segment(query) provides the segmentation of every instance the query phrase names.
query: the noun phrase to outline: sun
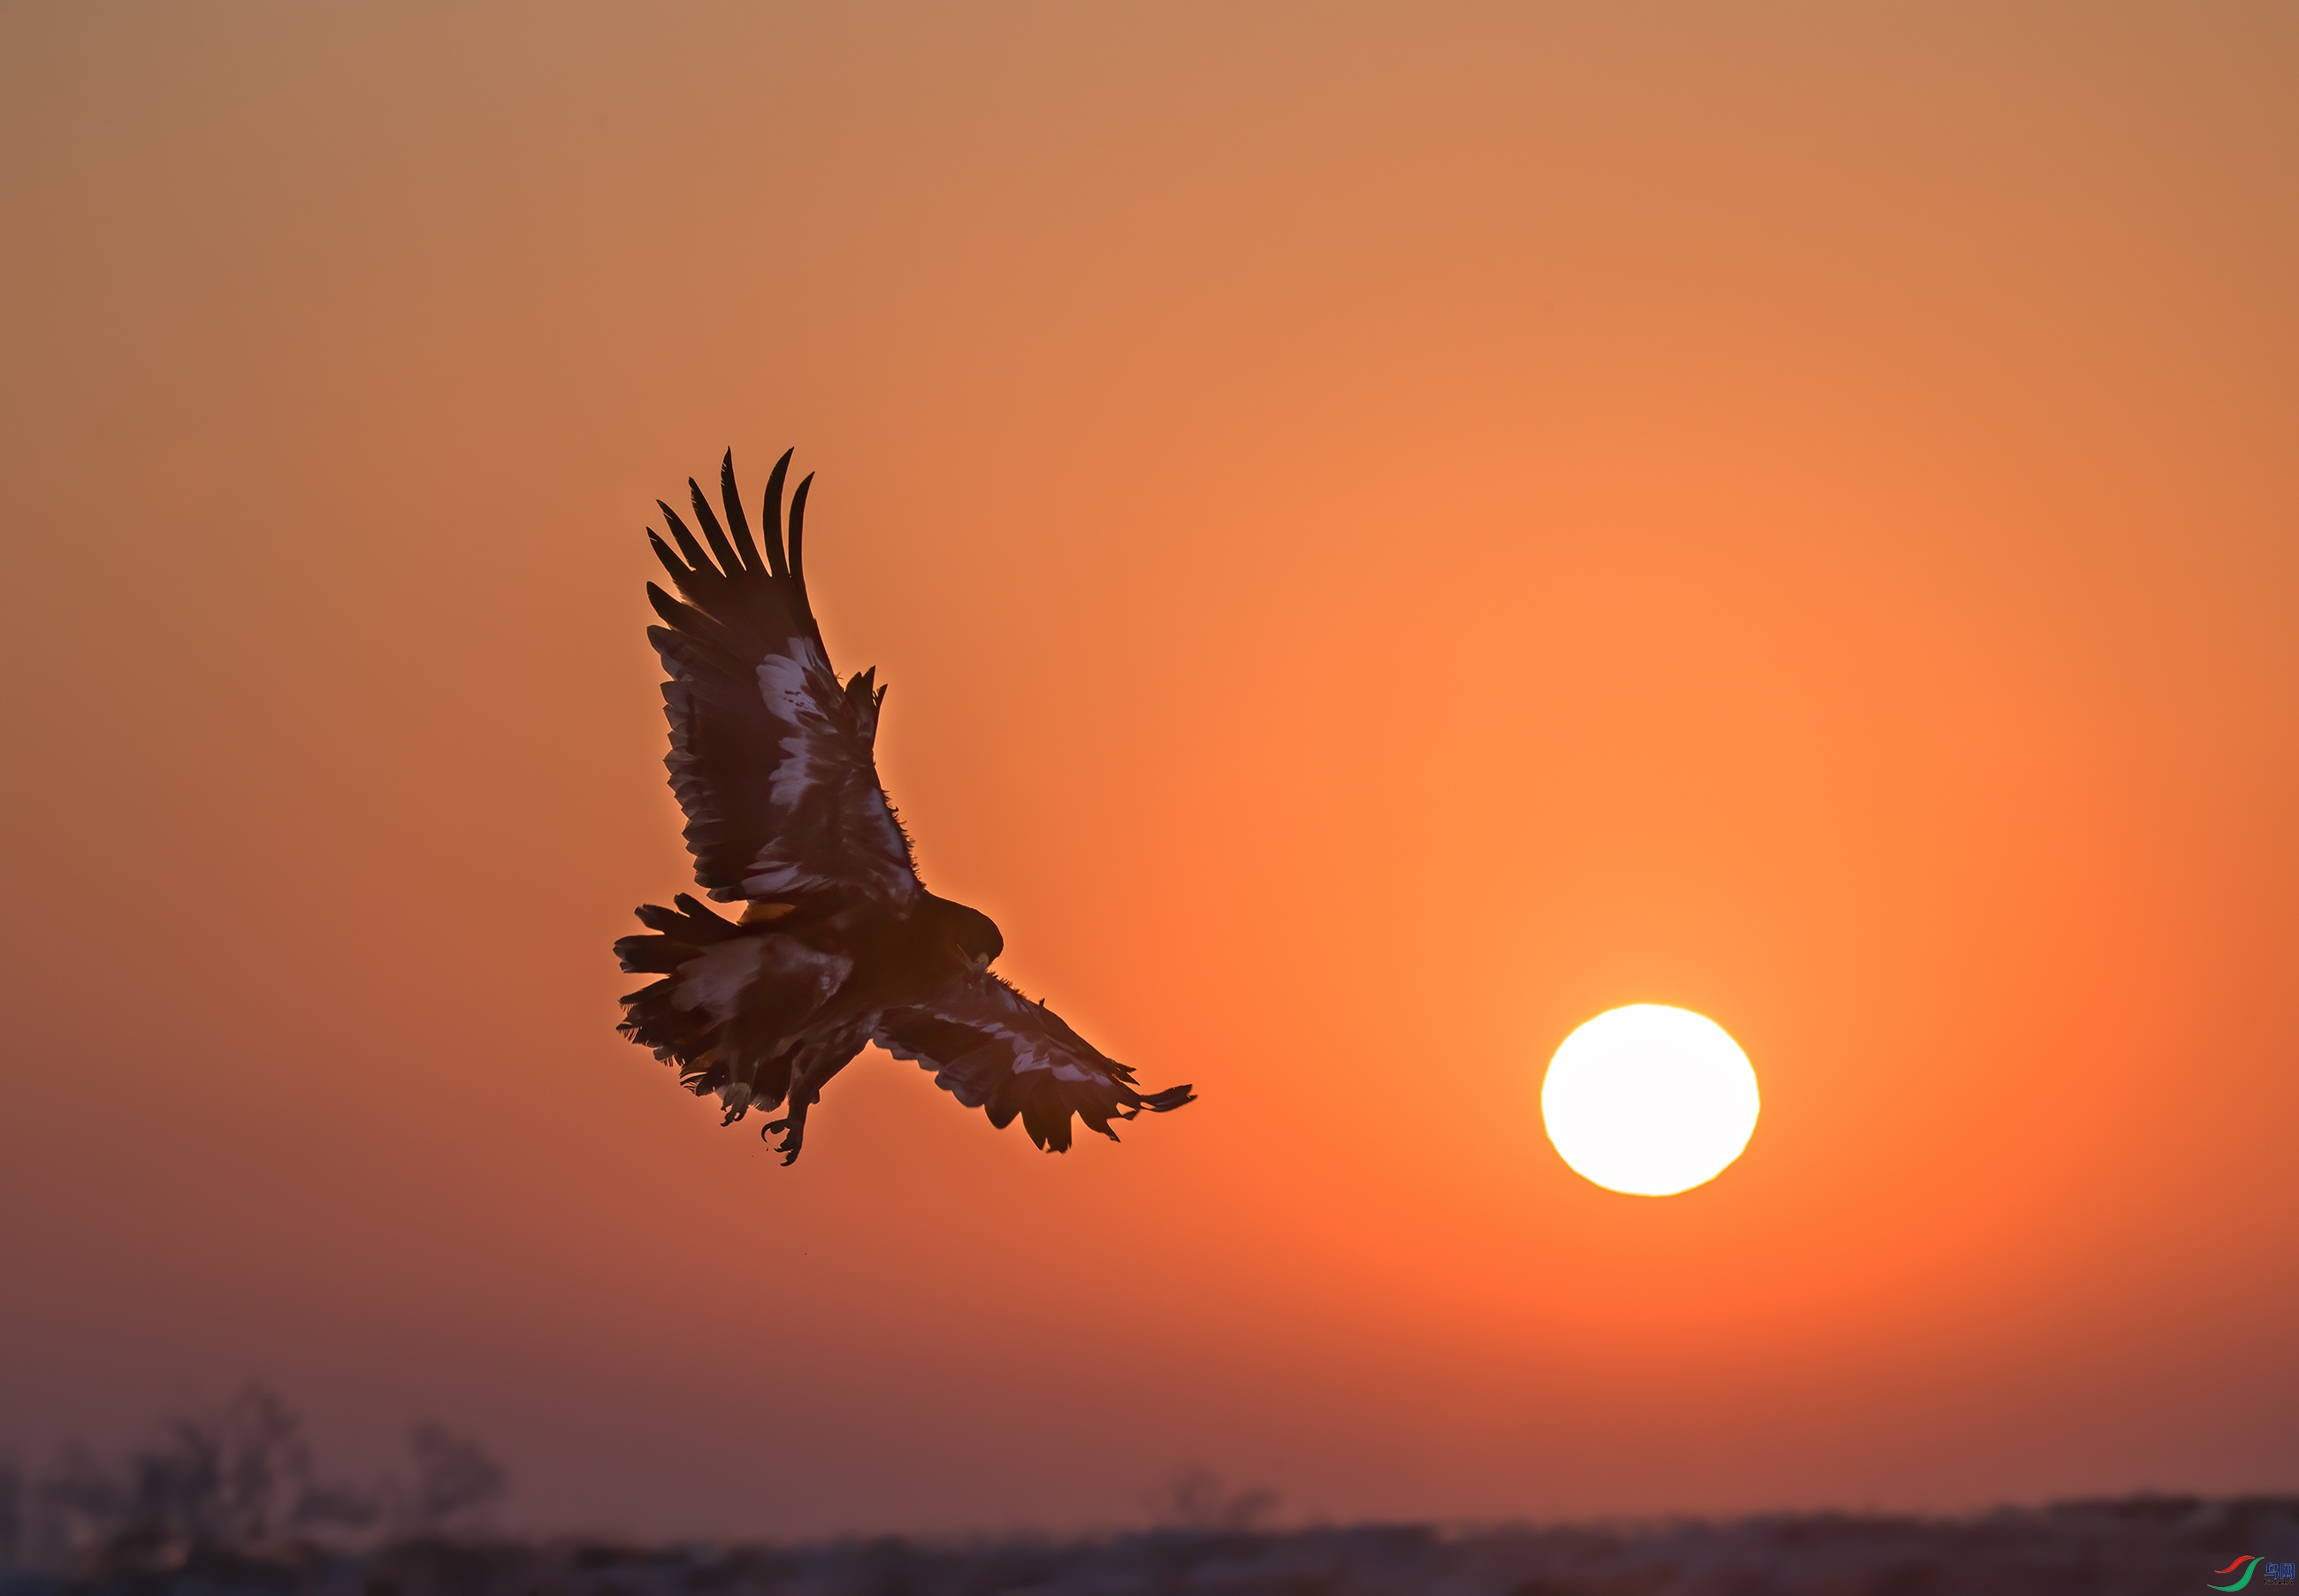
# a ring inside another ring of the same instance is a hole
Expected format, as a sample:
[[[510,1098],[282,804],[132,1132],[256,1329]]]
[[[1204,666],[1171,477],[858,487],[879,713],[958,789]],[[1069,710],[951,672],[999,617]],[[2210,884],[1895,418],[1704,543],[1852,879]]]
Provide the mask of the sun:
[[[1722,1028],[1700,1014],[1661,1004],[1635,1004],[1601,1013],[1570,1034],[1551,1059],[1540,1101],[1548,1134],[1565,1163],[1589,1181],[1615,1192],[1650,1196],[1673,1195],[1710,1180],[1738,1159],[1752,1135],[1760,1110],[1756,1076],[1746,1054]]]

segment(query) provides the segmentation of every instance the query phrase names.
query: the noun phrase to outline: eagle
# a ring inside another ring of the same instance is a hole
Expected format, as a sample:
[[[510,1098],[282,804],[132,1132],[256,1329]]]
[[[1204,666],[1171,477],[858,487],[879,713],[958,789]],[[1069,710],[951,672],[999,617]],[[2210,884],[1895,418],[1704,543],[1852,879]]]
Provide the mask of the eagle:
[[[801,1150],[808,1114],[827,1082],[872,1043],[932,1072],[937,1084],[1002,1129],[1017,1118],[1041,1150],[1068,1151],[1074,1116],[1115,1141],[1111,1120],[1175,1109],[1195,1098],[1190,1085],[1145,1093],[1128,1070],[990,969],[1004,942],[989,915],[927,891],[875,766],[875,743],[886,692],[870,669],[840,683],[809,604],[803,569],[803,520],[812,475],[791,495],[787,546],[783,535],[784,489],[793,451],[775,464],[763,497],[759,540],[744,514],[729,449],[719,471],[724,524],[696,482],[688,482],[699,536],[666,502],[657,501],[676,549],[650,527],[646,535],[677,596],[650,581],[646,593],[661,623],[647,630],[668,677],[661,688],[670,732],[667,764],[699,885],[715,902],[745,905],[731,920],[688,894],[635,911],[646,930],[613,944],[623,970],[664,977],[623,997],[620,1032],[674,1068],[691,1093],[718,1098],[730,1126],[753,1109],[784,1111],[762,1127],[789,1165]]]

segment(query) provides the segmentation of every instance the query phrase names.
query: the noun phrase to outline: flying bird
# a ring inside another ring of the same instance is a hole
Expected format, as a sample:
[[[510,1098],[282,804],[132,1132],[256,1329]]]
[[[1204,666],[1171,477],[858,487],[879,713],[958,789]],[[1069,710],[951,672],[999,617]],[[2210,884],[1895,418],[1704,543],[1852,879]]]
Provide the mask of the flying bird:
[[[875,767],[874,746],[886,691],[871,669],[841,683],[831,665],[804,585],[802,527],[811,474],[791,497],[787,548],[782,532],[787,451],[771,471],[755,541],[737,491],[730,450],[720,473],[723,525],[699,485],[688,480],[700,539],[668,504],[658,501],[676,550],[651,528],[647,535],[678,596],[650,582],[647,594],[662,623],[647,632],[669,678],[661,686],[671,735],[667,763],[699,884],[716,902],[745,904],[732,920],[688,894],[635,910],[648,932],[614,943],[624,970],[665,977],[626,996],[620,1032],[674,1067],[695,1095],[717,1095],[731,1125],[754,1108],[784,1112],[763,1126],[789,1163],[800,1154],[809,1110],[826,1083],[871,1042],[933,1072],[938,1084],[1001,1129],[1018,1117],[1038,1147],[1067,1151],[1074,1116],[1115,1140],[1111,1119],[1174,1109],[1194,1099],[1189,1085],[1143,1093],[1129,1071],[990,969],[1004,942],[990,916],[926,891]]]

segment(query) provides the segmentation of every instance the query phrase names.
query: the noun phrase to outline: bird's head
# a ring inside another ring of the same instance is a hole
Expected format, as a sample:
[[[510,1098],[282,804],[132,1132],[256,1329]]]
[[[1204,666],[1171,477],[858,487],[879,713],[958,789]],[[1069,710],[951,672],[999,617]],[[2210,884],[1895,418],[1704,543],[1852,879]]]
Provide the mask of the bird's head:
[[[992,918],[966,905],[937,897],[931,901],[940,921],[955,949],[976,969],[984,969],[1003,952],[1003,938]]]

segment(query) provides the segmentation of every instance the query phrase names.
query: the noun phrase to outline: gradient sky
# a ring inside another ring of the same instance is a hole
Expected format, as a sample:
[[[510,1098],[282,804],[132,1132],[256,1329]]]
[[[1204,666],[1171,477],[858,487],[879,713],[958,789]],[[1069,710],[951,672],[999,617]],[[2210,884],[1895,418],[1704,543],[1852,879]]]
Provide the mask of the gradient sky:
[[[0,495],[7,543],[0,805],[10,1016],[0,1091],[0,1449],[116,1442],[255,1376],[287,1392],[347,1468],[426,1416],[476,1432],[513,1470],[517,1520],[658,1533],[1121,1524],[1188,1464],[1280,1491],[1291,1515],[1486,1517],[1838,1504],[1938,1507],[2134,1488],[2299,1489],[2299,12],[2288,4],[1583,4],[1535,5],[13,5],[0,11]],[[754,493],[783,446],[817,471],[808,561],[834,661],[891,680],[880,760],[933,886],[997,916],[1009,975],[1153,1083],[1194,1079],[1201,1103],[1053,1160],[874,1052],[835,1083],[791,1170],[611,1032],[629,908],[686,885],[645,624],[643,525],[731,443]],[[1623,1198],[1573,1176],[1540,1129],[1540,1069],[1573,1025],[1636,1000],[1694,1007],[1730,1029],[1759,1069],[1764,1118],[1739,1164],[1680,1199]]]

